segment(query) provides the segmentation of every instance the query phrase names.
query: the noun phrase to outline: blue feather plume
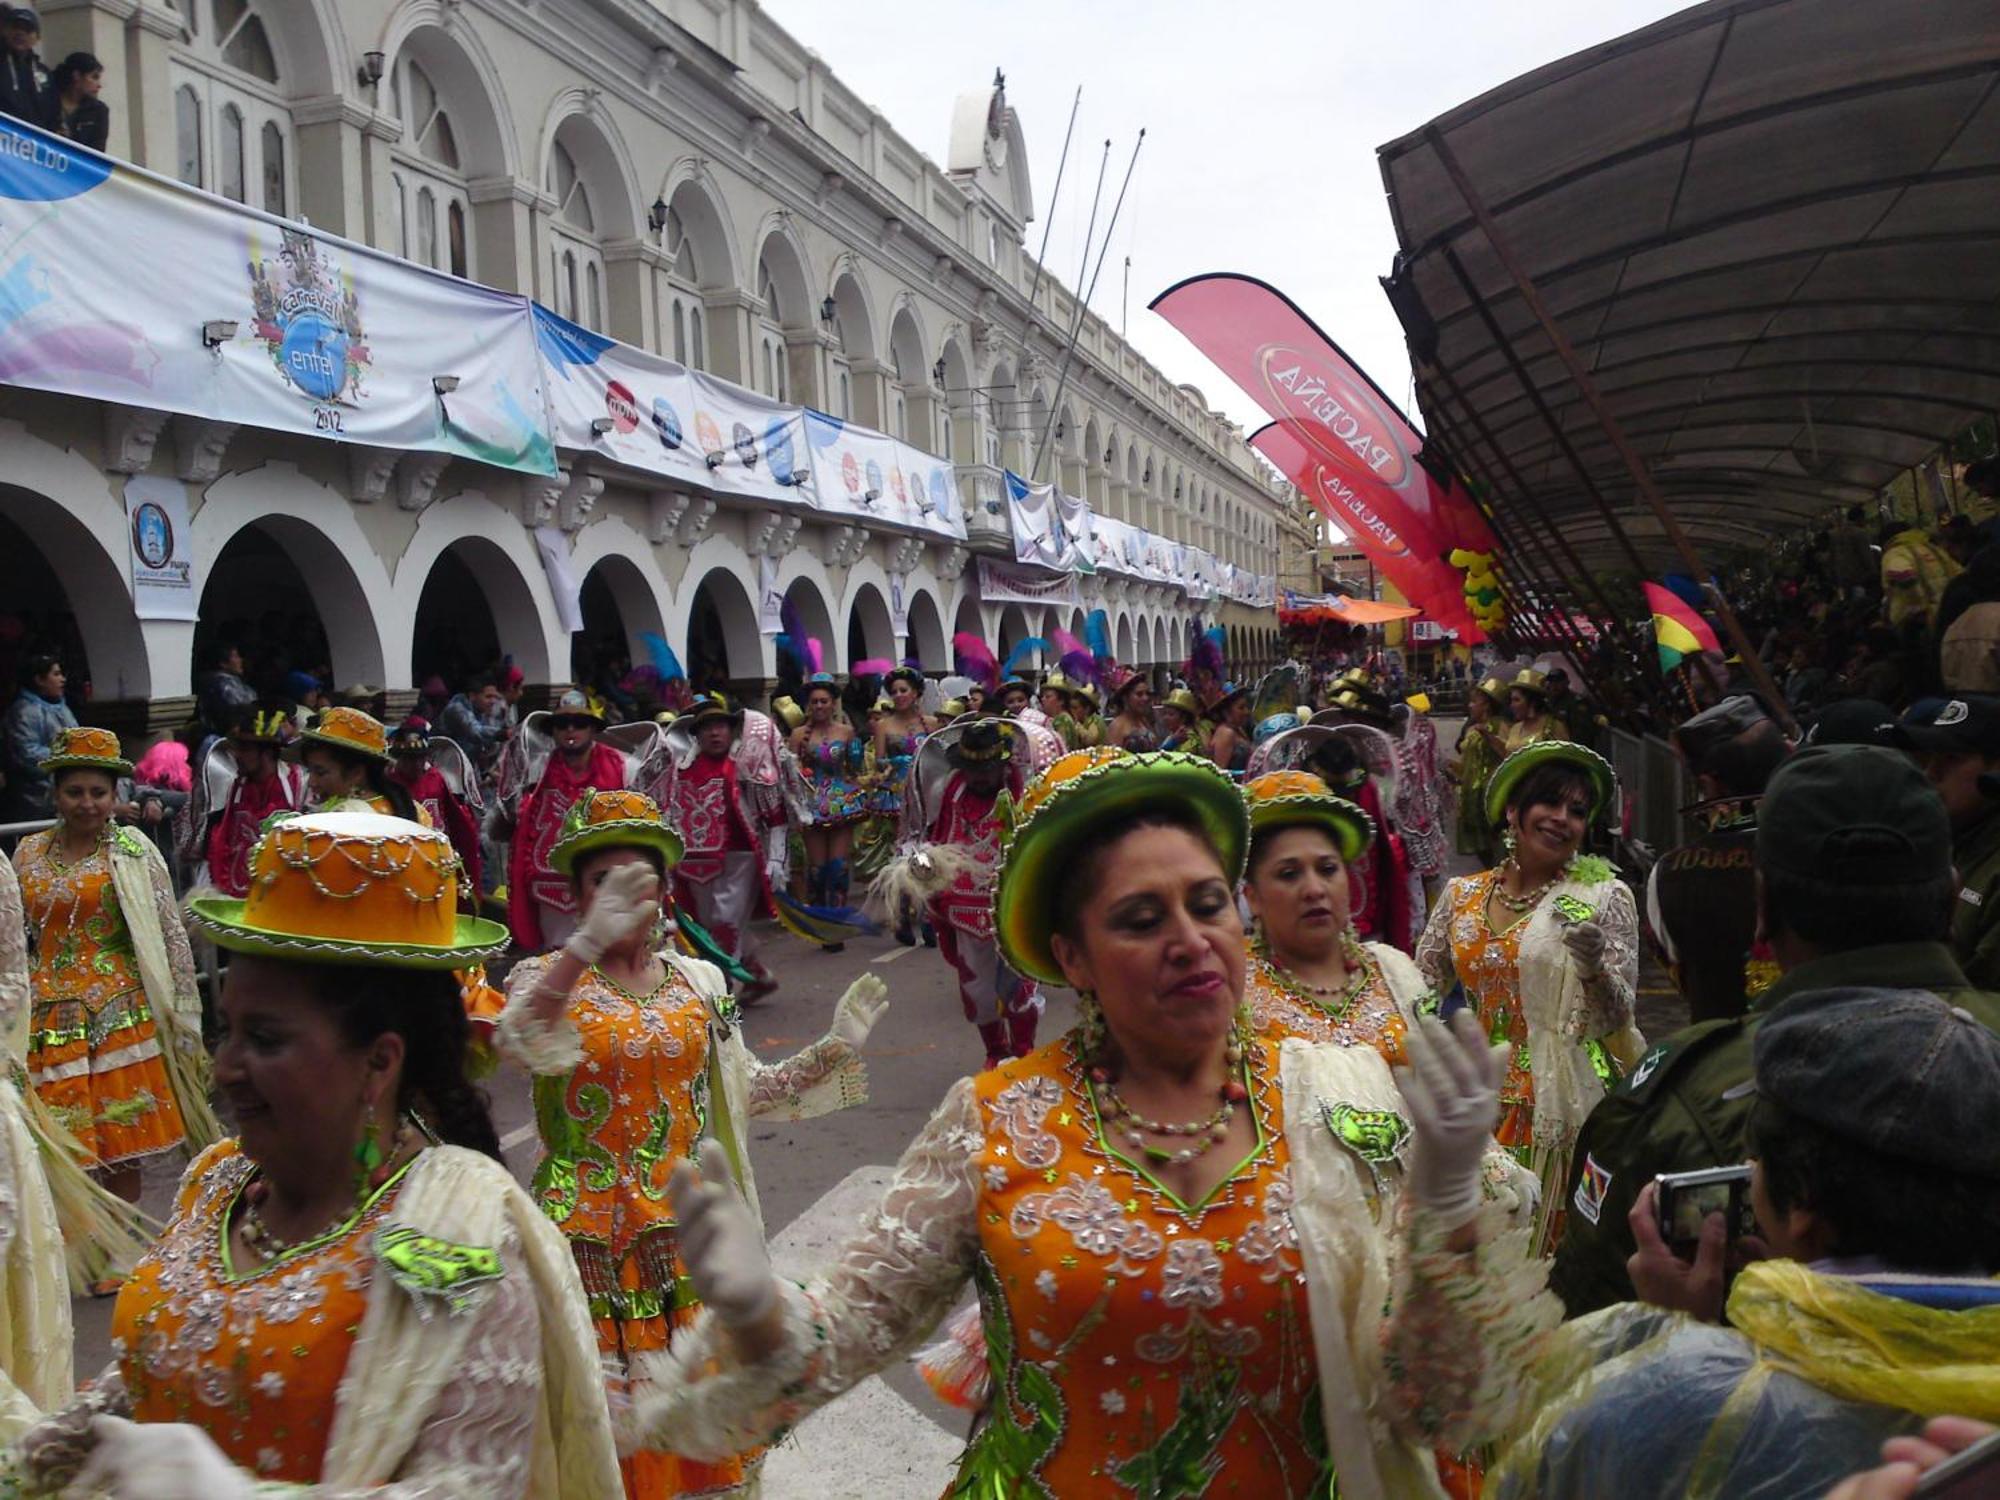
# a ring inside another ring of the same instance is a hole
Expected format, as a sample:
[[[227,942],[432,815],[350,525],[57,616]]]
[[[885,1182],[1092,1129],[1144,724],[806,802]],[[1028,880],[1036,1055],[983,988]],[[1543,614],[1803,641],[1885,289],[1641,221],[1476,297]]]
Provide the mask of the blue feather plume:
[[[655,632],[643,632],[642,642],[646,649],[652,665],[663,683],[685,679],[685,673],[676,655],[666,640]]]
[[[1039,637],[1029,637],[1023,639],[1010,653],[1002,665],[1001,676],[1003,680],[1016,674],[1017,667],[1035,652],[1047,652],[1049,648],[1046,639]]]
[[[1084,639],[1092,655],[1100,660],[1108,659],[1111,655],[1108,614],[1106,610],[1100,608],[1091,611],[1087,614],[1084,625]]]

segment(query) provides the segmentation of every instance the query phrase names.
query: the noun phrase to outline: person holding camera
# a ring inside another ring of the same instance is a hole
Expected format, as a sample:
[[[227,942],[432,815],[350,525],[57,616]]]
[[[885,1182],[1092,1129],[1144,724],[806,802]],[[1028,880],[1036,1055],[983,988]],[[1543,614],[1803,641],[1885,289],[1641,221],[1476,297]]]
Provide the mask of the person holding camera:
[[[1708,1215],[1692,1264],[1669,1256],[1652,1184],[1630,1215],[1642,1246],[1633,1264],[1647,1302],[1623,1304],[1566,1325],[1539,1369],[1552,1373],[1537,1422],[1487,1474],[1487,1500],[1551,1500],[1618,1495],[1728,1495],[1734,1500],[1817,1500],[1843,1478],[1876,1462],[1885,1439],[1919,1433],[1927,1417],[1946,1411],[1988,1423],[2000,1418],[2000,1180],[2000,1036],[1935,993],[1856,986],[1796,993],[1769,1013],[1754,1037],[1754,1077],[1739,1091],[1747,1107],[1748,1201],[1755,1214],[1758,1256],[1726,1286],[1728,1216]]]
[[[1637,1247],[1626,1220],[1639,1192],[1656,1174],[1737,1165],[1746,1156],[1752,1050],[1759,1027],[1783,1002],[1805,992],[1852,986],[1929,990],[2000,1032],[2000,996],[1974,989],[1943,941],[1956,887],[1949,820],[1938,794],[1906,754],[1877,746],[1839,745],[1801,749],[1776,772],[1759,804],[1754,856],[1757,932],[1783,973],[1752,1002],[1747,1016],[1693,1025],[1654,1044],[1627,1077],[1593,1107],[1577,1140],[1565,1201],[1570,1209],[1550,1277],[1572,1318],[1631,1299],[1627,1262]]]

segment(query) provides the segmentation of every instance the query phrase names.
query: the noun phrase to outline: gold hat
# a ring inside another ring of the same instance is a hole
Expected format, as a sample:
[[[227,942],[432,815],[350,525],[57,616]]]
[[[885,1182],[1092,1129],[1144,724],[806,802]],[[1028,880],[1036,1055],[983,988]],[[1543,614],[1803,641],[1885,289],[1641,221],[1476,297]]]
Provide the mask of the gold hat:
[[[510,938],[505,925],[456,911],[461,863],[447,835],[400,818],[369,812],[338,811],[283,818],[269,823],[251,852],[249,893],[246,898],[196,897],[189,902],[192,920],[223,949],[300,962],[371,963],[418,969],[460,969],[500,955]]]
[[[92,727],[71,727],[60,730],[52,743],[50,755],[38,763],[39,770],[51,773],[70,768],[96,769],[118,776],[131,775],[133,764],[123,757],[119,739],[113,731]]]

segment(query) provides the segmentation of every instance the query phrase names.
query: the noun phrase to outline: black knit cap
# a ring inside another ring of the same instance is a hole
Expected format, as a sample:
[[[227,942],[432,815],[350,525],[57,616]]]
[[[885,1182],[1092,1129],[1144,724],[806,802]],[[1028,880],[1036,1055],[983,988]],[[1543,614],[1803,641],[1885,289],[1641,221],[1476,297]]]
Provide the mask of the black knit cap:
[[[1865,744],[1805,748],[1789,758],[1774,774],[1759,805],[1755,859],[1760,869],[1847,886],[1882,886],[1928,882],[1950,874],[1952,835],[1941,797],[1906,754]]]

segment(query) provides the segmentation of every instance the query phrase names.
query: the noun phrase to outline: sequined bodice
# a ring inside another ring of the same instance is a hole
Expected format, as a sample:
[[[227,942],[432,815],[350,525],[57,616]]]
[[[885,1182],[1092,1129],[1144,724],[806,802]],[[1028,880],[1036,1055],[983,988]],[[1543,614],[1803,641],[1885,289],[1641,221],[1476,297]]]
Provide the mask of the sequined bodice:
[[[311,1484],[319,1479],[341,1383],[365,1309],[371,1278],[379,1270],[371,1239],[393,1207],[402,1176],[382,1190],[352,1226],[300,1253],[256,1270],[231,1265],[226,1229],[233,1206],[256,1168],[228,1142],[199,1179],[184,1190],[174,1221],[121,1289],[113,1318],[114,1347],[137,1422],[190,1422],[204,1430],[231,1460],[264,1480]]]
[[[139,986],[130,934],[120,911],[111,870],[108,843],[101,842],[81,860],[65,864],[55,844],[59,829],[32,834],[21,850],[18,872],[25,914],[38,943],[33,992],[39,1003],[81,998],[93,1012],[106,1001]]]
[[[1100,1142],[1080,1060],[1068,1038],[976,1080],[984,1142],[975,1164],[981,1178],[979,1287],[997,1393],[993,1414],[972,1443],[960,1475],[963,1494],[1018,1496],[1229,1495],[1295,1497],[1327,1494],[1304,1279],[1290,1212],[1289,1155],[1278,1125],[1275,1047],[1252,1046],[1253,1092],[1261,1132],[1258,1149],[1201,1207],[1188,1209]]]
[[[1404,1063],[1403,1043],[1408,1029],[1379,965],[1370,965],[1370,978],[1351,999],[1322,1001],[1300,992],[1271,961],[1253,950],[1248,959],[1245,999],[1259,1034],[1275,1042],[1292,1035],[1317,1043],[1375,1046],[1393,1066]]]
[[[708,1105],[708,1007],[672,969],[659,989],[644,997],[627,994],[593,968],[573,990],[567,1015],[581,1037],[584,1061],[568,1075],[538,1076],[534,1086],[538,1124],[545,1154],[533,1177],[532,1192],[545,1213],[570,1237],[595,1240],[621,1255],[645,1230],[674,1223],[665,1187],[675,1163],[690,1156],[705,1124]]]

